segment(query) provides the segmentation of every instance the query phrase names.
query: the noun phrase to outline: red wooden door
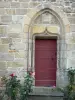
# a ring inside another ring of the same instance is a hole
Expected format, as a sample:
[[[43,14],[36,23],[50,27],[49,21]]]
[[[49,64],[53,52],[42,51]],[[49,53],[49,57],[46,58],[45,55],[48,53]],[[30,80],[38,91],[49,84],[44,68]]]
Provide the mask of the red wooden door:
[[[44,40],[40,39],[42,40],[36,39],[35,42],[35,85],[38,86],[55,86],[56,84],[56,73],[57,59],[56,55],[58,54],[56,54],[57,50],[57,40],[55,39],[49,40],[45,39],[47,40]]]

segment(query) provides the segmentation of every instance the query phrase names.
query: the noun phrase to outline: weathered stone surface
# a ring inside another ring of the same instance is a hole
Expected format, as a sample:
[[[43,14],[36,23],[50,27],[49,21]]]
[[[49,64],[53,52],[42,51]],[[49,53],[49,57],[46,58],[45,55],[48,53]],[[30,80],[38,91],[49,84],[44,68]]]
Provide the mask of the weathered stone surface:
[[[71,32],[75,32],[75,25],[71,25],[70,28],[71,26]]]
[[[71,7],[69,7],[65,8],[67,7],[63,8],[63,11],[67,13],[75,13],[75,10]]]
[[[25,76],[27,72],[27,68],[24,67],[26,66],[22,67],[9,67],[7,68],[8,72],[8,75],[12,74],[10,73],[15,73],[16,76],[17,74],[18,79],[21,79],[19,80],[23,79],[22,82],[24,80],[24,76]]]
[[[10,8],[10,3],[8,2],[0,2],[0,8]]]
[[[72,3],[73,2],[75,2],[75,0],[68,0]]]
[[[27,13],[27,9],[16,9],[16,15],[25,15]]]
[[[4,69],[1,69],[0,72],[0,77],[6,76],[7,75],[7,71],[5,67]]]
[[[2,25],[0,25],[0,34],[8,32],[6,30],[6,26]]]
[[[20,33],[22,32],[22,25],[20,24],[11,24],[8,28],[8,33],[17,33],[15,34]]]
[[[11,8],[19,8],[20,7],[20,3],[18,2],[11,2]]]
[[[75,18],[69,18],[69,20],[71,24],[75,24]]]
[[[27,52],[25,51],[20,51],[15,53],[15,58],[26,58],[27,56]]]
[[[6,62],[1,62],[0,60],[0,70],[5,70],[6,68]]]
[[[15,9],[13,8],[14,9],[8,8],[6,10],[5,8],[5,13],[9,15],[15,15]]]
[[[14,45],[12,46],[14,46],[16,50],[27,50],[27,43],[14,43]]]
[[[7,45],[0,45],[0,52],[8,52],[9,46]]]
[[[14,24],[21,24],[22,25],[23,20],[24,22],[24,15],[16,15],[12,16],[13,25]]]
[[[12,62],[7,62],[7,66],[10,67],[14,68],[15,67],[24,67],[25,65],[25,61],[14,61]]]
[[[3,37],[7,35],[7,26],[3,25],[0,25],[0,37]]]
[[[41,3],[35,2],[30,2],[29,5],[30,8],[33,8],[40,4]]]
[[[16,33],[9,33],[8,36],[14,38],[20,38],[20,34]]]
[[[65,2],[65,6],[70,6],[70,3],[69,2]]]
[[[1,22],[5,24],[13,22],[12,21],[12,16],[1,16]]]
[[[4,53],[0,53],[0,61],[13,61],[14,59],[14,54]]]
[[[20,38],[12,38],[12,42],[16,42],[14,43],[18,42],[21,42],[22,39]]]
[[[70,51],[75,49],[75,44],[71,43],[72,44],[68,44],[67,49],[67,50],[71,50]]]
[[[0,8],[0,15],[4,15],[5,13],[5,12],[4,8]]]
[[[1,38],[2,44],[8,44],[12,42],[12,39],[10,38]]]
[[[40,96],[36,94],[36,92],[35,92],[35,95],[31,95],[31,96],[30,95],[28,100],[63,100],[63,96],[60,96],[61,93],[58,93],[58,92],[54,93],[54,95],[53,95],[50,93],[50,96],[47,96],[48,94],[44,96],[43,94],[40,93]],[[43,89],[40,89],[40,91]],[[58,94],[58,96],[56,96]],[[48,90],[47,90],[48,91]],[[56,95],[55,95],[56,94]]]
[[[72,5],[73,8],[75,8],[75,2],[73,2]]]
[[[23,3],[25,2],[21,3],[20,2],[21,8],[28,8],[28,3],[27,2]]]

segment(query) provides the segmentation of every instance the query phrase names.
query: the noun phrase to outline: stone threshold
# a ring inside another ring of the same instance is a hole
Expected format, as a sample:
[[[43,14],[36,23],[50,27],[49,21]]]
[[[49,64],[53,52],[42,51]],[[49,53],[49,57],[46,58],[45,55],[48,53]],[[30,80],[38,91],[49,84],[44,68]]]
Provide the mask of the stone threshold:
[[[34,85],[33,90],[33,92],[29,94],[31,95],[35,96],[33,95],[40,96],[44,96],[57,97],[63,97],[63,93],[61,93],[61,92],[56,90],[56,88],[52,87],[35,87]]]

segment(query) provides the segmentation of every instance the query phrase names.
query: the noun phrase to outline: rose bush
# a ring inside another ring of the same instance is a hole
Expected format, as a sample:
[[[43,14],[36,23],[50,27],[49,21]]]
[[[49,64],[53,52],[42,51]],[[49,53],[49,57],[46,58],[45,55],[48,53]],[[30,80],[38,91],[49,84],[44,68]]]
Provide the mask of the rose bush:
[[[0,100],[27,100],[28,97],[30,92],[32,92],[33,76],[32,78],[32,76],[33,72],[29,71],[31,72],[27,72],[27,74],[24,78],[24,83],[22,84],[20,83],[20,79],[19,81],[17,77],[14,73],[10,74],[9,78],[8,78],[4,76],[6,78],[2,78],[3,83],[3,87],[4,85],[5,87],[4,91],[1,91],[0,96],[1,94],[1,99]]]

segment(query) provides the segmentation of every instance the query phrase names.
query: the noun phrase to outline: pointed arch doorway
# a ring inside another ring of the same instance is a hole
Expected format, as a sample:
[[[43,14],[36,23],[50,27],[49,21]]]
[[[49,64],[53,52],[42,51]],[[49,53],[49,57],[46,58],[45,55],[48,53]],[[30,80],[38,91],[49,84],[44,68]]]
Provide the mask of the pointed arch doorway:
[[[67,60],[63,59],[62,60],[61,54],[63,54],[63,58],[65,58],[65,51],[64,53],[65,49],[64,51],[65,47],[65,31],[63,22],[61,18],[58,14],[59,13],[57,13],[51,9],[47,8],[46,8],[44,9],[43,9],[35,14],[35,17],[34,15],[29,25],[28,32],[28,52],[27,63],[27,67],[30,71],[30,69],[35,73],[34,79],[34,86],[38,84],[36,84],[36,72],[35,72],[36,70],[36,66],[35,57],[36,59],[35,51],[35,47],[36,41],[40,40],[35,38],[37,37],[36,36],[42,37],[40,36],[42,36],[44,41],[48,40],[52,40],[54,38],[52,37],[56,37],[58,38],[54,41],[57,41],[57,49],[56,47],[57,51],[57,55],[56,53],[57,57],[56,66],[57,67],[56,72],[56,78],[55,83],[51,84],[52,86],[54,85],[58,86],[57,85],[59,86],[61,83],[61,77],[58,76],[61,74],[61,69],[64,68],[65,64],[65,61]],[[46,35],[44,31],[45,31],[46,27],[48,29],[46,30],[50,33]],[[50,86],[50,82],[49,85],[47,83],[45,86]],[[39,86],[44,86],[44,83],[43,85],[37,85]],[[48,39],[49,37],[53,38],[52,39]],[[46,39],[45,39],[47,35],[48,38]],[[63,47],[63,51],[62,49]],[[30,67],[29,66],[30,64]]]

